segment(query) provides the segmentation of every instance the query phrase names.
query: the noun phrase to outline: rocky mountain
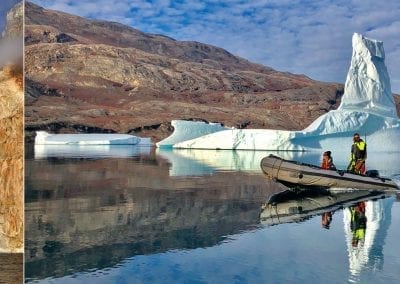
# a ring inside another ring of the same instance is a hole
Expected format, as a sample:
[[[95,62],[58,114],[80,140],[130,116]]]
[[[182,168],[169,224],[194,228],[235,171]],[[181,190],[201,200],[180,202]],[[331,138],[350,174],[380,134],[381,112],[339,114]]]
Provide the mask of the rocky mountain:
[[[37,130],[49,130],[53,132],[115,132],[154,137],[155,142],[172,132],[169,122],[173,119],[203,120],[223,123],[227,126],[261,128],[302,129],[317,117],[339,105],[343,89],[341,84],[319,82],[302,75],[280,72],[233,55],[220,48],[196,42],[178,41],[165,36],[148,34],[117,23],[87,19],[61,12],[48,10],[26,1],[25,8],[25,55],[26,71],[25,126],[28,133]]]

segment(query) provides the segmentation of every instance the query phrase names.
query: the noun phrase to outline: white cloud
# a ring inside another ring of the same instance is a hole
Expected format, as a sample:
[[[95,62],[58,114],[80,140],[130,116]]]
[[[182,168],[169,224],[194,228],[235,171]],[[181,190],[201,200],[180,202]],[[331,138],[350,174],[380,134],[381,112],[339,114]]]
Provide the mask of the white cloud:
[[[47,8],[60,10],[86,17],[119,21],[148,33],[160,33],[181,40],[194,40],[219,46],[226,49],[232,53],[279,70],[303,74],[317,80],[344,83],[351,57],[351,37],[355,31],[383,41],[386,53],[386,62],[391,78],[393,91],[400,94],[400,42],[400,0],[386,0],[384,4],[375,0],[312,0],[308,1],[294,0],[263,0],[257,1],[229,0],[209,1],[211,0],[185,1],[157,0],[150,2],[143,0],[34,0],[34,2]]]

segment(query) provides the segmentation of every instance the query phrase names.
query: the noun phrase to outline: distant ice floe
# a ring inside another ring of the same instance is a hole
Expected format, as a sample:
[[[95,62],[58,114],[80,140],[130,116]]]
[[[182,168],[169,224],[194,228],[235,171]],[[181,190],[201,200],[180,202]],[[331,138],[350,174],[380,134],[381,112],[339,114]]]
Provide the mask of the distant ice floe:
[[[112,157],[114,158],[136,156],[142,154],[150,154],[151,138],[143,138],[125,134],[51,134],[44,131],[37,131],[35,139],[34,152],[35,159],[42,159],[54,157],[75,158],[85,157],[86,158],[97,158]]]
[[[382,42],[367,38],[355,32],[352,39],[353,49],[351,64],[345,84],[345,90],[339,109],[326,113],[317,119],[302,131],[269,130],[259,129],[241,129],[218,127],[201,122],[193,122],[176,120],[171,122],[175,129],[172,135],[156,145],[160,147],[180,148],[189,149],[220,149],[255,150],[278,150],[301,151],[324,149],[336,150],[351,146],[353,133],[358,132],[363,136],[367,136],[367,142],[369,149],[388,151],[399,151],[398,142],[400,138],[400,121],[397,115],[396,106],[392,95],[389,76],[384,61],[385,55]]]

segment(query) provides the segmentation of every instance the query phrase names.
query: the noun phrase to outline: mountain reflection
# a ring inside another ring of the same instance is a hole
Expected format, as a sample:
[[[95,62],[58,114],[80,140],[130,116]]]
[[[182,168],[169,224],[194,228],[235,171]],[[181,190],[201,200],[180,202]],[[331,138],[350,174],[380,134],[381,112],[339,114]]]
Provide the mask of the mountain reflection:
[[[279,190],[274,184],[266,182],[263,177],[246,174],[218,173],[208,177],[207,181],[199,178],[171,179],[168,173],[169,166],[166,161],[151,155],[143,155],[127,159],[67,159],[27,160],[26,183],[26,215],[25,227],[27,232],[25,249],[26,275],[27,279],[64,276],[77,272],[114,266],[125,259],[137,255],[153,254],[173,249],[189,249],[213,246],[225,240],[227,236],[251,229],[258,225],[260,206],[272,192]]]

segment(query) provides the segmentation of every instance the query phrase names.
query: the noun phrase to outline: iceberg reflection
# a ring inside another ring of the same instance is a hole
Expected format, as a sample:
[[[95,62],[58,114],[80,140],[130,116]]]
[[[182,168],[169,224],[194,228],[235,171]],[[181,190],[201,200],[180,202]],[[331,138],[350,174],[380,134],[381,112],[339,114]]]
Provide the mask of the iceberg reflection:
[[[167,160],[171,163],[169,175],[174,177],[185,176],[198,176],[210,174],[216,171],[235,171],[261,173],[260,163],[262,159],[270,154],[278,155],[280,157],[287,160],[292,160],[304,163],[311,164],[320,165],[322,152],[318,151],[301,152],[285,151],[262,151],[232,150],[172,149],[156,148],[156,154]],[[366,164],[368,169],[377,169],[382,176],[390,177],[400,173],[397,170],[399,165],[398,159],[400,152],[377,152],[369,151]],[[349,144],[349,150],[341,148],[337,152],[334,148],[329,148],[333,153],[335,164],[338,169],[346,169],[349,161],[350,143]]]
[[[180,176],[199,175],[209,174],[216,171],[237,171],[261,173],[260,162],[262,158],[271,154],[279,155],[285,159],[296,160],[318,160],[320,155],[319,152],[312,152],[306,153],[302,152],[284,151],[279,152],[275,151],[251,151],[241,150],[237,151],[233,150],[205,150],[183,149],[167,149],[159,148],[156,150],[156,154],[168,160],[171,164],[169,174],[176,177]]]
[[[383,267],[383,250],[385,241],[391,222],[391,211],[395,198],[386,200],[368,201],[358,203],[348,208],[344,212],[344,228],[346,239],[349,261],[350,281],[356,281],[358,276],[363,269],[381,270]]]
[[[34,145],[34,159],[43,159],[56,157],[71,158],[94,158],[111,157],[120,158],[136,156],[140,154],[149,154],[151,147],[149,146],[120,145],[119,145]]]
[[[343,215],[344,231],[347,247],[349,264],[350,282],[363,282],[361,276],[363,271],[370,271],[383,270],[385,241],[392,221],[392,214],[391,210],[396,199],[390,194],[375,192],[358,190],[349,192],[321,193],[320,195],[316,195],[309,192],[305,193],[297,194],[291,191],[285,191],[271,196],[268,202],[261,206],[260,220],[261,224],[269,226],[285,223],[302,222],[316,215],[321,215],[322,219],[322,227],[328,229],[336,211],[343,209]]]

